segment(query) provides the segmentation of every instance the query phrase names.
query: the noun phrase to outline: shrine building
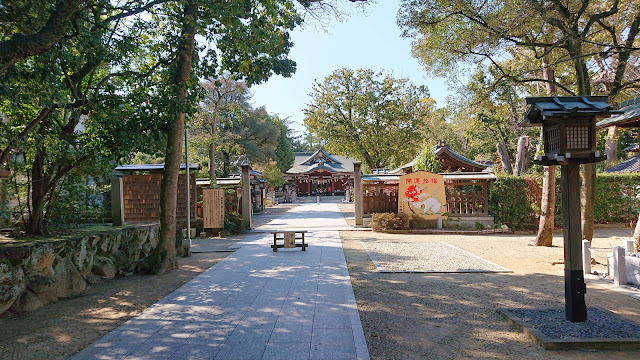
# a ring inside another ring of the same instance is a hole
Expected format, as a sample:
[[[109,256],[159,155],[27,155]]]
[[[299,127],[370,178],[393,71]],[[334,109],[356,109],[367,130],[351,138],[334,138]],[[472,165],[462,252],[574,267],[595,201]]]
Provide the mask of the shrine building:
[[[294,164],[290,169],[285,172],[285,177],[288,181],[290,186],[294,186],[297,196],[313,196],[317,195],[328,196],[341,196],[345,195],[345,190],[353,188],[353,162],[358,160],[349,157],[329,154],[322,148],[313,153],[309,152],[296,152]]]

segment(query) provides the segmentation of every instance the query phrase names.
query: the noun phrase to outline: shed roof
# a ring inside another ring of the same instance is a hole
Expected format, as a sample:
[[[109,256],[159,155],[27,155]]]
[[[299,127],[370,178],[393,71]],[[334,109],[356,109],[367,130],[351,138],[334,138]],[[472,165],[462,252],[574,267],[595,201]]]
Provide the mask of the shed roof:
[[[620,110],[625,112],[619,115],[608,118],[600,121],[596,124],[597,128],[602,128],[612,126],[616,126],[626,128],[640,127],[640,97],[636,97],[636,98],[622,102]]]
[[[526,102],[531,105],[528,110],[520,126],[538,126],[550,117],[567,117],[582,116],[607,117],[621,112],[608,105],[607,96],[563,96],[561,97],[530,97],[526,98]]]
[[[121,165],[115,168],[116,171],[126,172],[147,171],[160,171],[164,170],[164,164],[131,164],[129,165]],[[189,163],[189,170],[201,170],[201,165],[197,163]],[[180,166],[180,170],[185,170],[185,164],[181,162]]]
[[[607,173],[621,173],[640,172],[640,163],[639,158],[636,154],[636,156],[632,156],[626,160],[606,170]]]

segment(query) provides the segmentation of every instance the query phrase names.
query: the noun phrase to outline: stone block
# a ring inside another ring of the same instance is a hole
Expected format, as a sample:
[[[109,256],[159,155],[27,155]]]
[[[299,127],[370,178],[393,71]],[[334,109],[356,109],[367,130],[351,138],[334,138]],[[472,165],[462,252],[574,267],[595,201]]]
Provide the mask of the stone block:
[[[26,283],[23,270],[19,267],[14,267],[6,257],[0,254],[0,314],[1,314],[11,307],[26,289]]]
[[[93,261],[92,272],[97,275],[101,276],[105,278],[110,279],[115,277],[117,271],[116,266],[112,260],[108,257],[96,256]]]
[[[39,308],[44,305],[39,296],[29,290],[25,290],[22,294],[18,300],[13,304],[12,309],[18,312],[24,312],[33,311]]]
[[[80,272],[75,267],[72,261],[68,258],[63,258],[58,262],[54,268],[54,273],[56,284],[58,297],[65,298],[77,295],[83,291],[86,287],[86,283]]]
[[[640,257],[630,256],[626,256],[625,261],[627,281],[632,283],[636,285],[640,285]]]
[[[53,244],[41,244],[33,247],[30,255],[24,263],[24,269],[27,273],[36,272],[43,272],[46,268],[51,267],[55,259],[56,255],[56,251]],[[59,246],[64,246],[64,243],[60,242]]]
[[[622,241],[622,245],[624,248],[626,253],[634,253],[635,251],[634,240],[630,238],[623,238]]]

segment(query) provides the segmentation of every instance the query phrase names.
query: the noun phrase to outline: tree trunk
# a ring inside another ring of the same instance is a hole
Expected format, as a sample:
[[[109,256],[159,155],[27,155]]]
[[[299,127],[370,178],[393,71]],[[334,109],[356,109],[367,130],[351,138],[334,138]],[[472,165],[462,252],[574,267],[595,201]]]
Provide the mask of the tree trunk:
[[[215,159],[215,144],[213,141],[213,137],[212,135],[212,139],[209,145],[209,175],[211,179],[211,185],[215,185],[216,183]]]
[[[31,211],[29,215],[29,221],[27,231],[30,234],[45,234],[46,230],[44,220],[44,206],[46,194],[45,189],[43,169],[43,164],[44,150],[39,148],[33,162],[31,184]]]
[[[611,167],[617,163],[617,158],[618,136],[617,126],[612,126],[608,128],[608,133],[606,137],[605,148],[604,152],[607,157],[607,167]]]
[[[530,138],[524,135],[519,137],[517,147],[516,162],[515,166],[514,175],[520,176],[525,173],[527,169],[530,151],[529,142]]]
[[[535,243],[536,246],[552,246],[553,232],[555,224],[556,181],[556,166],[543,166],[543,177],[541,206],[541,214],[539,220],[539,226]],[[545,86],[548,94],[551,96],[555,95],[557,91],[557,85],[551,81],[555,81],[555,69],[550,64],[547,58],[543,56],[542,60],[543,68],[543,79],[547,80]],[[542,133],[539,140],[542,145]]]
[[[511,175],[513,174],[513,170],[510,159],[506,144],[504,141],[499,141],[496,146],[497,148],[497,152],[499,156],[504,170],[507,174]]]
[[[541,211],[539,222],[539,227],[536,238],[535,245],[538,246],[552,246],[553,233],[555,218],[556,186],[556,166],[545,166],[544,170],[542,190]]]
[[[192,59],[194,51],[195,22],[197,21],[197,8],[193,0],[189,0],[185,3],[183,22],[182,39],[177,58],[175,74],[173,82],[176,89],[176,95],[179,102],[179,109],[168,136],[164,168],[160,194],[160,220],[159,243],[150,256],[152,262],[150,271],[155,274],[160,274],[177,267],[175,236],[176,236],[176,210],[178,178],[180,170],[180,164],[182,156],[182,146],[185,124],[184,102],[187,94],[187,89],[190,78]]]
[[[581,199],[581,214],[582,234],[582,238],[587,240],[592,241],[593,237],[594,222],[595,194],[596,168],[596,163],[590,164],[583,164],[581,174],[582,178]]]

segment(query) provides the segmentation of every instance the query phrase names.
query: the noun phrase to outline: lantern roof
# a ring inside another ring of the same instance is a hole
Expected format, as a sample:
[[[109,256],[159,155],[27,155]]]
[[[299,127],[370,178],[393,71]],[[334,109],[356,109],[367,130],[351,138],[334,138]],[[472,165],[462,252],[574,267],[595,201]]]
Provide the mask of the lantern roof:
[[[608,96],[558,96],[556,97],[530,97],[526,98],[526,102],[531,105],[528,110],[520,126],[538,126],[550,118],[585,117],[608,117],[612,114],[617,114],[622,113],[608,104],[607,100]]]

